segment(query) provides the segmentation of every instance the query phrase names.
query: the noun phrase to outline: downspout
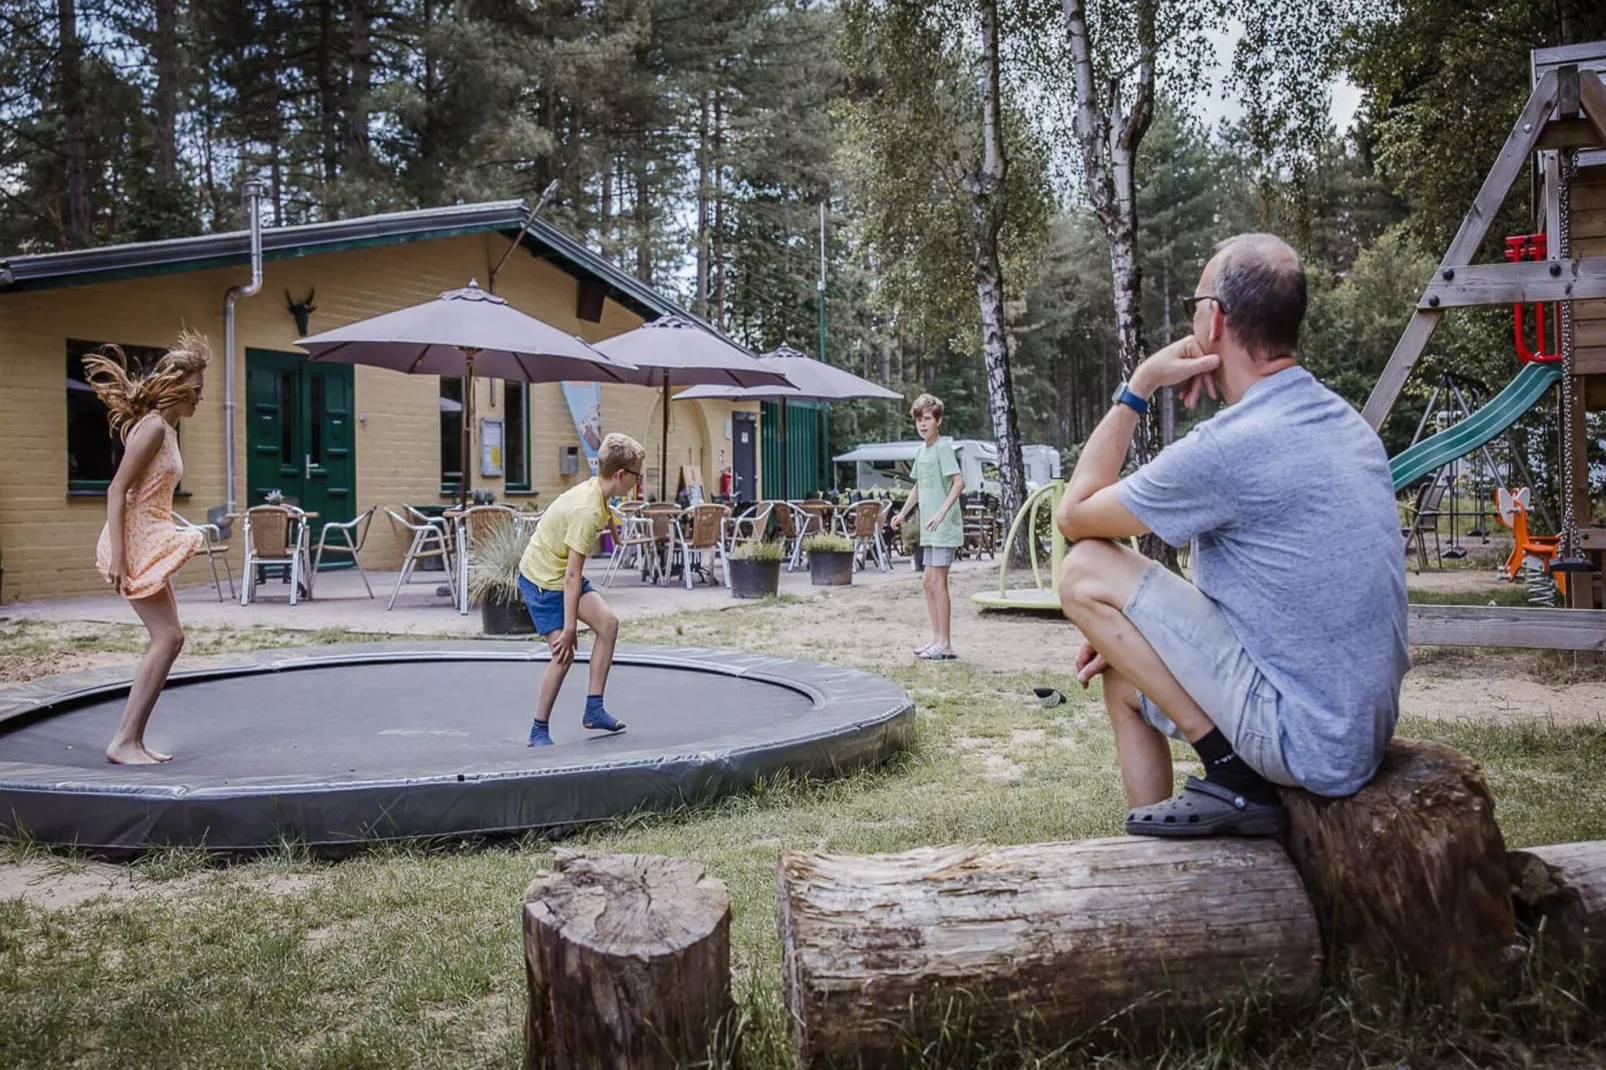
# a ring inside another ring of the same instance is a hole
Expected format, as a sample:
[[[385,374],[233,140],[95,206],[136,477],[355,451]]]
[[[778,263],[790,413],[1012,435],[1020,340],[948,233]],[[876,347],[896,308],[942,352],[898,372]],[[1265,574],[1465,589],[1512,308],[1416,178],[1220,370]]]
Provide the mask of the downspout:
[[[261,184],[253,179],[244,184],[242,193],[249,231],[251,280],[248,285],[231,287],[227,292],[224,304],[224,421],[226,472],[226,510],[232,515],[237,509],[236,418],[235,307],[238,298],[255,296],[262,287],[262,252],[260,214]]]

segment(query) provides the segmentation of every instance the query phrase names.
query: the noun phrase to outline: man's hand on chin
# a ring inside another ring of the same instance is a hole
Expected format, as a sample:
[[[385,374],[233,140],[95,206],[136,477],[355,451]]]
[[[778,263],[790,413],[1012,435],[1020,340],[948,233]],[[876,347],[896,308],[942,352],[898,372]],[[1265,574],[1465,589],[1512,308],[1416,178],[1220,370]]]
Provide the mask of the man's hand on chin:
[[[1190,408],[1196,405],[1202,393],[1208,393],[1213,400],[1218,397],[1215,373],[1220,366],[1220,356],[1204,353],[1195,336],[1189,335],[1168,345],[1145,359],[1134,372],[1129,384],[1133,392],[1148,398],[1163,387],[1186,384],[1182,397],[1184,404]]]

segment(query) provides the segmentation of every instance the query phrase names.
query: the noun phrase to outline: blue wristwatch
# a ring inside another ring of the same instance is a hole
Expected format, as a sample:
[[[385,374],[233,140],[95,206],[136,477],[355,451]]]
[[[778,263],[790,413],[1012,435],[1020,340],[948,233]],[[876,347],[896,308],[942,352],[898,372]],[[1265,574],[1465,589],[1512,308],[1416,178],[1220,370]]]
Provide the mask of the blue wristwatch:
[[[1119,385],[1112,398],[1113,403],[1126,405],[1140,415],[1146,415],[1149,408],[1148,400],[1130,390],[1127,383],[1123,381]]]

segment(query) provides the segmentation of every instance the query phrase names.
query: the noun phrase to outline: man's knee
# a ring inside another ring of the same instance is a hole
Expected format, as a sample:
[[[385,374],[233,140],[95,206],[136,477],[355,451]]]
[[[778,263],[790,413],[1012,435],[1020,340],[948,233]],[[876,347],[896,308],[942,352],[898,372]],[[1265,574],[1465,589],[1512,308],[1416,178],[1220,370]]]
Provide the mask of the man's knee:
[[[1061,569],[1059,580],[1059,596],[1064,611],[1070,617],[1077,608],[1099,600],[1097,596],[1104,584],[1112,558],[1120,553],[1112,543],[1097,539],[1083,539],[1068,547]]]

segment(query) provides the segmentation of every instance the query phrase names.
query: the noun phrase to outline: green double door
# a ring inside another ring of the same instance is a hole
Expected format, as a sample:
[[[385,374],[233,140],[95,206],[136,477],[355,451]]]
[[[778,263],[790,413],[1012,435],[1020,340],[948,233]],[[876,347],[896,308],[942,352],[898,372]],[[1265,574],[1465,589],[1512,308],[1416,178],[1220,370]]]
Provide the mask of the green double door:
[[[355,465],[353,419],[353,368],[349,365],[314,363],[298,354],[246,349],[247,471],[244,507],[262,504],[270,490],[279,490],[286,500],[319,515],[313,525],[314,537],[326,521],[349,521],[355,514]]]

